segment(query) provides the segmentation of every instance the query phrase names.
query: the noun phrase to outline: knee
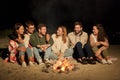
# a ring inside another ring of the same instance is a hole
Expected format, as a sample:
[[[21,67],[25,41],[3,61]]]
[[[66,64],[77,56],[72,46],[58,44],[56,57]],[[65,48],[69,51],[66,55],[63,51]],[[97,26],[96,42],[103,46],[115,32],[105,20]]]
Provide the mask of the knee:
[[[81,42],[77,42],[76,45],[77,46],[82,46],[82,43]]]

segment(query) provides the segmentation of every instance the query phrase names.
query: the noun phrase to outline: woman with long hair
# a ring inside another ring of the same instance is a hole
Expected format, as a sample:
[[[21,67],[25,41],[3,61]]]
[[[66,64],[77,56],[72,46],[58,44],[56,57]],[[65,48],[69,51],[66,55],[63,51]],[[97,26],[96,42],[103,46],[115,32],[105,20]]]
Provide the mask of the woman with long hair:
[[[14,26],[14,30],[12,34],[8,35],[8,36],[10,39],[8,47],[10,54],[9,58],[10,62],[14,63],[15,61],[16,63],[16,55],[19,51],[19,58],[22,64],[22,66],[26,67],[25,57],[25,53],[26,49],[24,43],[24,26],[20,23],[16,23]]]
[[[109,63],[107,64],[112,64],[112,60],[111,62],[110,57],[108,54],[108,50],[107,50],[109,47],[109,43],[107,34],[106,34],[103,26],[101,25],[103,24],[97,24],[93,26],[93,32],[90,36],[90,44],[94,53],[95,53],[95,55],[100,62],[104,64]]]
[[[65,26],[59,26],[56,33],[52,35],[52,37],[54,42],[52,46],[52,50],[54,54],[56,57],[56,58],[67,57],[72,56],[73,51],[74,50],[70,49],[69,50],[68,43],[67,30]]]

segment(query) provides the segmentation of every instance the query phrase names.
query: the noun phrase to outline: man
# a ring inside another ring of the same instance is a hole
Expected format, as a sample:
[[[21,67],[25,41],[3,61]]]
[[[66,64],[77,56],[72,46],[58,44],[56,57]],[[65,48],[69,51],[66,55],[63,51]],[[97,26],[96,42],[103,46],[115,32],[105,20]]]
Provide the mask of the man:
[[[44,59],[47,61],[49,61],[49,56],[51,52],[51,45],[53,44],[53,40],[47,32],[47,28],[45,24],[39,24],[37,28],[37,32],[35,32],[35,33],[31,35],[30,39],[30,43],[33,47],[33,49],[35,54],[35,58],[36,58],[38,63],[40,64],[44,63],[42,61],[42,56],[41,58],[39,53],[44,53]]]
[[[70,47],[72,47],[74,51],[75,54],[73,55],[78,55],[76,57],[78,61],[79,61],[83,64],[87,64],[89,62],[91,64],[95,64],[95,62],[93,58],[93,54],[91,49],[88,43],[87,44],[88,40],[88,34],[87,33],[83,31],[83,27],[82,23],[78,22],[75,22],[74,25],[74,32],[70,32],[68,35],[68,36],[70,43]],[[84,53],[84,49],[86,51],[87,55],[86,57],[86,54]],[[88,61],[87,63],[87,59],[88,57]]]
[[[28,20],[28,22],[27,20],[25,24],[26,26],[26,30],[24,42],[26,48],[27,56],[28,54],[29,64],[31,66],[33,66],[34,59],[33,56],[34,58],[33,53],[33,49],[29,42],[31,34],[33,34],[35,29],[35,26],[33,21]]]

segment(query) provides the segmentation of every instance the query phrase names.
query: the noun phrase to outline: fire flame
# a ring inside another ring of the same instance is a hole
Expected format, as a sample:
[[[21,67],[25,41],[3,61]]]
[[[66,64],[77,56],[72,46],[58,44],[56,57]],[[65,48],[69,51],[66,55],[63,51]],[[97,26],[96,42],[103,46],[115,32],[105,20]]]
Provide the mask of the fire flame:
[[[74,65],[70,63],[68,59],[66,58],[61,59],[57,60],[55,64],[53,66],[53,70],[58,72],[62,71],[63,72],[68,71],[72,71],[74,69]]]

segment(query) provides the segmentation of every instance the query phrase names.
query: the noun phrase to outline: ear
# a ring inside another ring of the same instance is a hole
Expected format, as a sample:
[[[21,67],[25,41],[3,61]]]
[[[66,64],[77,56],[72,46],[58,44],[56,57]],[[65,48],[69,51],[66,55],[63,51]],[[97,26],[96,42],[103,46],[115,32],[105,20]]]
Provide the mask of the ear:
[[[38,32],[41,32],[40,28],[39,30],[38,28]]]

